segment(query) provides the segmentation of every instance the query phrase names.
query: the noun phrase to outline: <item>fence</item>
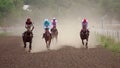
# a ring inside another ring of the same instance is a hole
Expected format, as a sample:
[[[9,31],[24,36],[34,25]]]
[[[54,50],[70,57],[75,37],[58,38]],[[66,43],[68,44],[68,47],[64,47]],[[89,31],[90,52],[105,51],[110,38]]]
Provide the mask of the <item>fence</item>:
[[[114,30],[102,29],[93,29],[93,31],[97,34],[103,35],[107,37],[110,37],[116,40],[116,41],[120,41],[120,30]]]

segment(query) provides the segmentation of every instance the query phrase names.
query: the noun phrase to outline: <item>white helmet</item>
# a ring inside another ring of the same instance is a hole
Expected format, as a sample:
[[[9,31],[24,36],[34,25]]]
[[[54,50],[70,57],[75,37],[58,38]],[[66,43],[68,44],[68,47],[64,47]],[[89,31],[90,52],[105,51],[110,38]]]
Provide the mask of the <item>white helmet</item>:
[[[56,20],[55,16],[53,19],[54,20]]]
[[[43,20],[46,21],[48,21],[48,19]]]

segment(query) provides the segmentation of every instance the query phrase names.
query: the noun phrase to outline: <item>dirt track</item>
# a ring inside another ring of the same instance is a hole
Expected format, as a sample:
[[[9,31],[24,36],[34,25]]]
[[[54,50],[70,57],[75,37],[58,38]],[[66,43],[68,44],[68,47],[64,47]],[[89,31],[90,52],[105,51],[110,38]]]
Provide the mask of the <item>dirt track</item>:
[[[47,51],[36,53],[28,53],[24,50],[22,46],[20,46],[22,41],[20,37],[15,37],[11,36],[13,37],[1,37],[0,40],[0,68],[120,68],[120,54],[116,53],[114,53],[101,47],[95,48],[86,49],[84,48],[76,48],[69,46],[65,45],[65,46],[58,50],[53,50]]]

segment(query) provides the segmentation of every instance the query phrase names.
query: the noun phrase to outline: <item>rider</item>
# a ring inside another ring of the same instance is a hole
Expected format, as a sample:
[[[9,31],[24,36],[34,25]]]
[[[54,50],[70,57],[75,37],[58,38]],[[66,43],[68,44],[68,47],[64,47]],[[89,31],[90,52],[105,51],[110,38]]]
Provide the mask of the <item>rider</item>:
[[[90,32],[89,31],[87,27],[89,26],[88,25],[88,22],[86,18],[84,18],[82,22],[82,27],[81,32],[86,31]]]
[[[28,30],[33,31],[34,27],[34,26],[30,18],[27,18],[27,21],[25,23],[25,28]],[[31,28],[32,26],[32,30]]]
[[[44,25],[45,32],[47,27],[49,31],[51,26],[51,21],[50,23],[48,19],[45,19],[44,22],[43,26]]]
[[[87,19],[85,17],[82,22],[82,30],[87,30],[88,24]]]
[[[52,19],[52,26],[53,28],[57,26],[56,25],[57,21],[55,17]]]
[[[51,32],[53,32],[57,31],[56,26],[57,21],[56,18],[53,18],[52,21],[52,27]]]

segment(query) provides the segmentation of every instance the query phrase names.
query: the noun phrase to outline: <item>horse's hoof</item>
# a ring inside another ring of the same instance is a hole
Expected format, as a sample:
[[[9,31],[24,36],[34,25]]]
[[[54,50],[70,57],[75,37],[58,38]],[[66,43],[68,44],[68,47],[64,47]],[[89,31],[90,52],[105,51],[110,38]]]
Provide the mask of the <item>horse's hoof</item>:
[[[49,45],[47,49],[50,50],[50,49]]]
[[[25,49],[26,47],[27,46],[22,47]]]
[[[83,45],[84,47],[84,43],[82,43]]]
[[[27,51],[30,53],[31,51],[32,50]]]
[[[50,50],[50,47],[48,47],[48,50]]]
[[[88,49],[88,46],[85,47]]]
[[[50,48],[47,49],[50,50]]]

